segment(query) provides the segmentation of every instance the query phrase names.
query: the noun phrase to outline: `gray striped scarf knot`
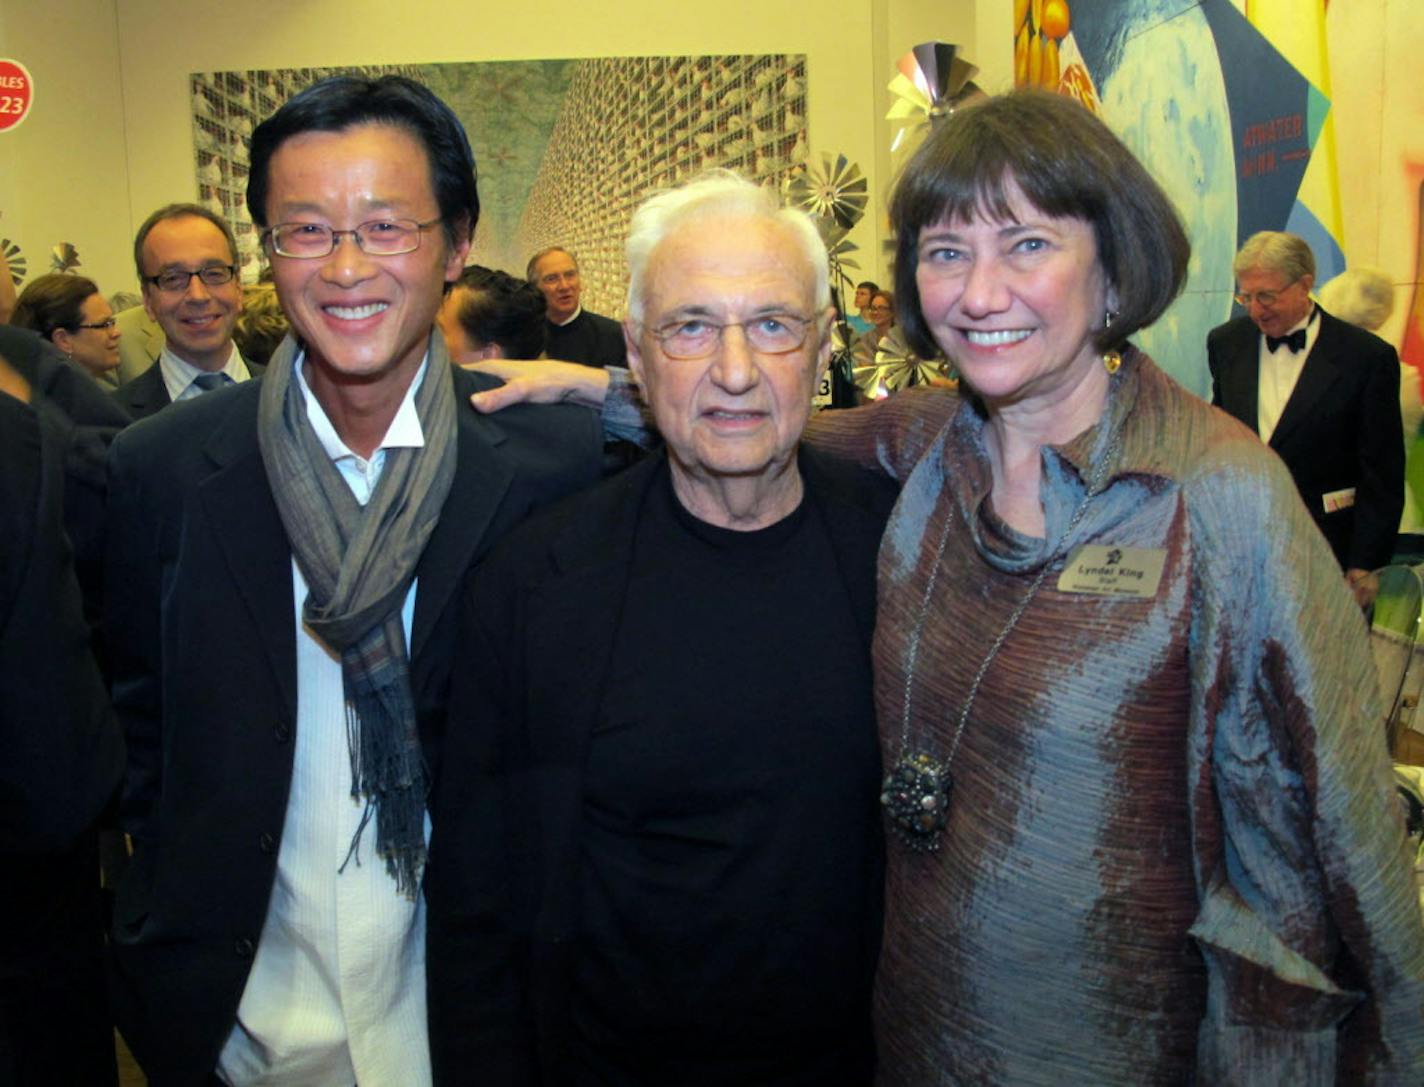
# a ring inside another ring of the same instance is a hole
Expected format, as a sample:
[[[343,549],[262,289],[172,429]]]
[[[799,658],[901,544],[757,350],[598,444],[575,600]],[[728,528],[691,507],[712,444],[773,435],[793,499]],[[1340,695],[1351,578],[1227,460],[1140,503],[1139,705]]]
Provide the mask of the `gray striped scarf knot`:
[[[362,833],[374,817],[377,850],[400,893],[412,898],[417,891],[426,857],[424,821],[429,783],[418,734],[408,651],[400,615],[421,555],[439,517],[454,476],[456,456],[454,383],[440,336],[431,338],[427,371],[414,399],[425,442],[422,448],[387,449],[382,474],[368,503],[361,507],[311,427],[300,382],[294,379],[298,342],[289,336],[275,353],[263,377],[258,416],[259,445],[274,498],[296,560],[310,590],[302,610],[305,624],[340,655],[352,776],[351,794],[366,803],[346,859],[357,856]]]

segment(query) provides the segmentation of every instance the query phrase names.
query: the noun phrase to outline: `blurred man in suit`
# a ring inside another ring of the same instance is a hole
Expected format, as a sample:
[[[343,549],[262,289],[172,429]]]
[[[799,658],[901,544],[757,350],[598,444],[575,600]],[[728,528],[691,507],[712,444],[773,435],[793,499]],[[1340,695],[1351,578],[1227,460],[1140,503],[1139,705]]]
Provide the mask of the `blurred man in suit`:
[[[98,485],[104,443],[125,421],[107,396],[34,334],[0,325],[0,751],[0,866],[6,874],[0,899],[0,1084],[112,1084],[115,1077],[113,1036],[105,992],[96,824],[118,785],[123,763],[122,742],[94,659],[74,566],[71,538],[88,539],[94,526],[80,527],[101,511],[81,497]]]
[[[528,261],[527,278],[543,292],[547,301],[546,357],[598,367],[624,366],[626,357],[622,328],[617,321],[581,308],[581,276],[576,259],[568,250],[556,246],[539,251]]]

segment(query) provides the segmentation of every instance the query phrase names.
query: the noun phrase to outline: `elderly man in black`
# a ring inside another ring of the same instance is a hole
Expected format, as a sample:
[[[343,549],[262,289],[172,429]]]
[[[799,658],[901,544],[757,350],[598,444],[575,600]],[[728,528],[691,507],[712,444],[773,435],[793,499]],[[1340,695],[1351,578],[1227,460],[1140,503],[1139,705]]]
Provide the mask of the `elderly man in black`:
[[[868,661],[877,542],[892,495],[799,447],[815,385],[829,358],[830,309],[825,252],[811,222],[737,176],[720,172],[649,199],[634,216],[629,241],[629,360],[667,449],[517,532],[468,586],[462,634],[467,667],[453,692],[445,761],[435,788],[434,832],[428,881],[432,1051],[437,1081],[458,1082],[466,1071],[563,1084],[865,1085],[873,1064],[868,994],[879,940],[882,849],[877,813],[879,770]]]

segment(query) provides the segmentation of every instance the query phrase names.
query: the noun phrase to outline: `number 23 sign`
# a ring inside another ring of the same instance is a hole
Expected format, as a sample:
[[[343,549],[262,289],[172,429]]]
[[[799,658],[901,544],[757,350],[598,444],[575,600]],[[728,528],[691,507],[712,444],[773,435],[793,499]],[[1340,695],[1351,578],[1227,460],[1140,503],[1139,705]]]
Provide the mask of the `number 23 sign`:
[[[10,59],[0,59],[0,132],[16,127],[26,118],[32,104],[34,95],[32,78],[26,68],[18,62]]]

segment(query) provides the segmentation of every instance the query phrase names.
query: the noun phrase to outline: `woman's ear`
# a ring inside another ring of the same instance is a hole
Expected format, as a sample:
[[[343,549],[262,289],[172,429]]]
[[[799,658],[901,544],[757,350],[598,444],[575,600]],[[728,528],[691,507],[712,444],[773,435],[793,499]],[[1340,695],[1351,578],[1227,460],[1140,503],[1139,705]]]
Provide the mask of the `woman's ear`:
[[[59,328],[52,331],[49,338],[58,349],[67,356],[72,357],[73,351],[73,334],[65,329]]]

